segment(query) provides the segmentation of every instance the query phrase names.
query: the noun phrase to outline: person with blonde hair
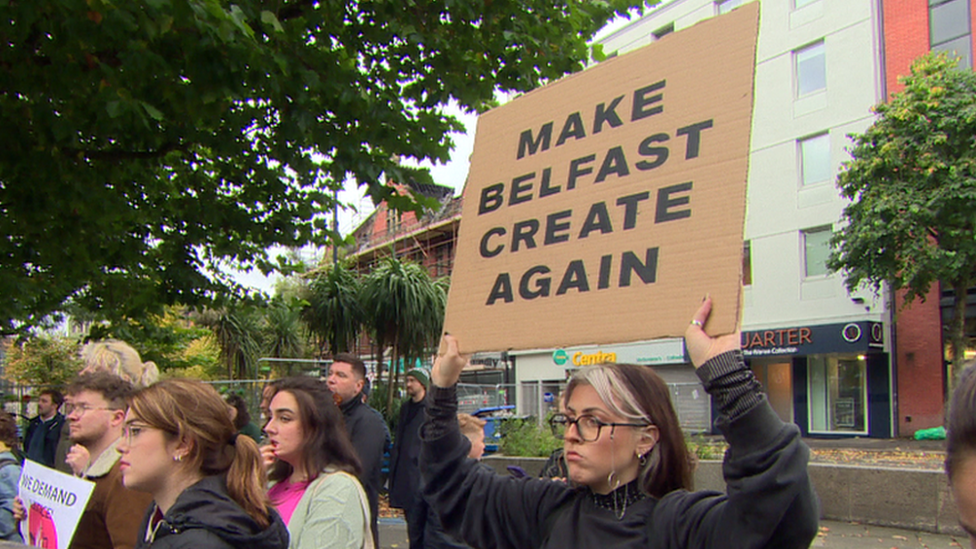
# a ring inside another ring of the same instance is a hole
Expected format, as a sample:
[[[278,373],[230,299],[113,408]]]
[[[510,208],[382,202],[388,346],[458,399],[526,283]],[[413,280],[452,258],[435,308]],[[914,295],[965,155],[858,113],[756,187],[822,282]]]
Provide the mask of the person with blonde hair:
[[[423,446],[421,460],[426,497],[450,532],[473,546],[500,549],[593,549],[615,547],[663,549],[696,548],[748,548],[807,549],[818,530],[818,504],[807,472],[808,452],[795,425],[783,423],[772,409],[750,369],[745,365],[738,333],[711,338],[702,329],[712,308],[707,297],[686,328],[685,349],[721,416],[718,424],[730,445],[723,468],[728,493],[692,491],[689,458],[666,385],[649,367],[640,365],[606,364],[587,367],[574,374],[565,391],[565,412],[550,419],[554,432],[563,437],[569,476],[576,486],[544,479],[513,480],[487,472],[467,456],[471,446],[458,429],[456,385],[466,361],[455,338],[446,334],[432,373],[428,419],[422,430]]]
[[[109,339],[87,343],[81,350],[81,357],[85,365],[79,374],[84,374],[107,371],[131,383],[136,387],[144,387],[156,382],[159,377],[159,372],[155,363],[151,361],[143,362],[138,352],[131,345],[119,340]]]
[[[484,428],[488,422],[484,420],[468,414],[462,413],[457,414],[460,433],[469,440],[471,447],[467,457],[474,459],[481,459],[485,450],[485,437]]]
[[[217,548],[285,549],[288,545],[288,532],[278,513],[271,507],[266,494],[266,474],[256,442],[246,436],[239,436],[229,416],[225,402],[213,388],[199,381],[173,379],[158,382],[137,392],[130,398],[123,438],[118,446],[123,482],[126,487],[151,493],[154,499],[142,522],[137,547],[159,549],[174,547]]]

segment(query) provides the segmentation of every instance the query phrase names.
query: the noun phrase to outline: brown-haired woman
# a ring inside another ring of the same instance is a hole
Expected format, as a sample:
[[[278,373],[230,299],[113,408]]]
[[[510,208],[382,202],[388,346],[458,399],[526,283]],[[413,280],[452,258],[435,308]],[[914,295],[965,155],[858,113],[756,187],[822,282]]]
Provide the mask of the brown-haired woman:
[[[953,393],[947,424],[946,459],[946,470],[959,514],[960,524],[970,538],[972,547],[976,548],[976,363],[970,363],[963,373]]]
[[[153,493],[154,500],[141,526],[137,549],[149,547],[156,549],[176,547],[285,549],[288,544],[287,530],[277,513],[270,507],[265,492],[266,477],[257,444],[248,437],[238,436],[227,412],[226,404],[212,387],[197,381],[175,379],[158,382],[137,392],[130,398],[123,437],[118,446],[123,482],[127,488]]]
[[[261,448],[266,463],[271,469],[269,476],[275,483],[269,492],[269,497],[287,524],[291,539],[289,547],[293,549],[358,549],[374,547],[370,524],[370,512],[366,495],[358,479],[361,465],[346,431],[341,414],[326,383],[309,377],[292,377],[276,381],[269,407],[270,419],[264,428],[270,444]]]
[[[646,366],[604,365],[587,368],[573,375],[565,394],[565,413],[552,418],[554,429],[563,437],[570,478],[578,487],[542,479],[513,480],[487,473],[466,457],[468,444],[459,433],[456,418],[456,383],[466,362],[455,339],[447,335],[433,370],[428,422],[423,427],[422,469],[426,495],[448,529],[473,546],[503,549],[528,548],[760,548],[807,548],[817,531],[818,515],[816,500],[806,470],[808,453],[795,426],[784,424],[771,409],[751,371],[743,363],[738,333],[712,339],[701,329],[711,309],[711,299],[705,299],[685,333],[686,350],[720,412],[719,425],[731,446],[723,467],[729,493],[691,492],[689,462],[682,434],[665,385]]]

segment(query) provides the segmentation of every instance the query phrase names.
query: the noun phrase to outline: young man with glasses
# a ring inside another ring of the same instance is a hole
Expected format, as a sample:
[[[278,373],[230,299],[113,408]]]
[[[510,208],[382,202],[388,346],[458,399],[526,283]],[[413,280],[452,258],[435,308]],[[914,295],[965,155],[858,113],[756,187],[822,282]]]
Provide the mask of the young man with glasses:
[[[121,439],[126,408],[126,400],[134,391],[132,384],[107,371],[79,376],[68,387],[68,403],[63,407],[70,429],[71,446],[66,461],[72,472],[95,483],[95,488],[78,525],[70,549],[132,549],[136,544],[140,522],[153,498],[151,494],[129,490],[123,486],[119,464],[120,454],[115,450]]]

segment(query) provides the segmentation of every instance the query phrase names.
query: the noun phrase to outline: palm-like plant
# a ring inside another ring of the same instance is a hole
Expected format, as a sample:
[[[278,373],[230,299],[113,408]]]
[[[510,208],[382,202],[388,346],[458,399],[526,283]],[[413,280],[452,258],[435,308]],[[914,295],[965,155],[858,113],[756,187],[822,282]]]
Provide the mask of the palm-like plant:
[[[257,361],[262,353],[261,320],[255,311],[241,306],[231,306],[218,311],[208,311],[200,316],[201,323],[211,328],[220,350],[220,359],[227,369],[228,379],[254,379],[257,374]]]
[[[302,296],[307,303],[300,313],[321,355],[328,348],[333,354],[350,350],[364,322],[364,311],[361,301],[361,283],[358,274],[343,263],[339,263],[312,280]]]
[[[366,278],[363,288],[363,302],[366,312],[366,317],[377,343],[378,357],[384,356],[387,345],[393,348],[391,364],[396,365],[402,361],[406,364],[421,357],[436,345],[442,329],[446,300],[444,285],[433,281],[426,270],[418,264],[387,258]],[[388,384],[387,415],[392,409],[393,398],[398,382],[398,372],[395,367],[390,374]]]
[[[268,356],[279,358],[302,358],[304,354],[304,347],[302,339],[302,328],[300,320],[301,308],[296,302],[289,303],[281,299],[274,299],[266,312],[265,318],[266,322],[264,338],[265,343],[264,350]],[[294,374],[293,367],[296,363],[285,363],[284,375],[289,376]]]

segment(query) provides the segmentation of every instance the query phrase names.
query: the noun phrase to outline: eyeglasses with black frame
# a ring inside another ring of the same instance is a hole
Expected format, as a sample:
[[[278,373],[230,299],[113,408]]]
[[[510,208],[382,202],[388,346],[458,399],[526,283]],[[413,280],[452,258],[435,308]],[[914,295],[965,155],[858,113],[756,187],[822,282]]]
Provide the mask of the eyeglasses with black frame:
[[[605,422],[591,415],[587,414],[580,415],[575,419],[571,419],[565,414],[558,413],[553,415],[549,421],[550,427],[554,436],[559,439],[563,439],[570,425],[575,425],[580,439],[586,442],[593,442],[599,439],[601,428],[608,425],[612,429],[619,426],[634,427],[647,427],[653,425],[652,423],[633,423]]]

